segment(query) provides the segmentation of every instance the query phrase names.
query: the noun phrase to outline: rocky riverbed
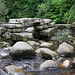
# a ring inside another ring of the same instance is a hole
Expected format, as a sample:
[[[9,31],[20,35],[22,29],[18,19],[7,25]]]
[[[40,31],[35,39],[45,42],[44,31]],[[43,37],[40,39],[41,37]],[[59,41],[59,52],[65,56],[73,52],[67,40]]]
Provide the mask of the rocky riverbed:
[[[59,46],[57,51],[50,50],[50,46],[51,48],[53,44],[48,42],[40,41],[39,42],[33,41],[29,41],[25,42],[21,41],[16,42],[12,47],[11,45],[10,48],[8,43],[6,43],[2,42],[5,44],[8,44],[3,46],[5,47],[0,48],[0,74],[3,75],[66,75],[66,74],[70,75],[74,75],[75,73],[74,69],[75,67],[75,61],[74,54],[75,56],[74,51],[74,47],[64,42],[61,44]],[[69,53],[69,58],[67,55],[66,57],[65,52],[68,56]]]
[[[55,24],[51,19],[47,19],[25,18],[21,18],[19,19],[11,19],[9,20],[9,24],[1,24],[0,31],[0,64],[0,75],[67,75],[75,75],[75,33],[74,29],[75,27],[75,23],[71,24]],[[68,27],[70,26],[71,28]]]

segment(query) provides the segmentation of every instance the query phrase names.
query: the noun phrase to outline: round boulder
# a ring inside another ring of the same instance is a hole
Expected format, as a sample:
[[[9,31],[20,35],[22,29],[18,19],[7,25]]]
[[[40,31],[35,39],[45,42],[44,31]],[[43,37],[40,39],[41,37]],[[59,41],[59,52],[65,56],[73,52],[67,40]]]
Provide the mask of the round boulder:
[[[56,62],[52,60],[47,60],[41,64],[39,69],[42,70],[50,68],[57,68],[57,66],[58,66]]]
[[[55,60],[58,59],[59,55],[55,52],[47,48],[40,48],[36,50],[36,53],[42,53],[40,54],[44,57],[43,58],[47,59],[51,59]]]
[[[36,53],[34,49],[27,43],[25,42],[20,41],[16,43],[12,46],[12,47],[10,51],[10,56],[14,57],[18,57],[31,58],[31,57],[36,55]]]
[[[65,42],[63,42],[63,43],[59,45],[57,52],[61,55],[70,56],[72,53],[73,55],[73,48],[74,50],[73,46],[72,46]]]

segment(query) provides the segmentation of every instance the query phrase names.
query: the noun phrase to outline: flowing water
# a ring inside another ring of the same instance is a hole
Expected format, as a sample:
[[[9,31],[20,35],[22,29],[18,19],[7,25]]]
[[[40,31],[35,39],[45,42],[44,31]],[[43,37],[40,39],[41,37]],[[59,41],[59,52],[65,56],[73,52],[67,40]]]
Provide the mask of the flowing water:
[[[40,54],[36,54],[36,57],[32,59],[14,59],[9,56],[10,57],[4,58],[0,58],[0,75],[11,75],[13,74],[8,74],[4,71],[3,70],[5,66],[14,65],[18,66],[22,66],[26,65],[28,66],[24,68],[24,72],[20,74],[14,74],[17,75],[75,75],[75,69],[73,68],[61,69],[63,68],[50,68],[46,70],[40,71],[39,68],[40,64],[45,61],[45,58],[44,60]],[[7,50],[3,52],[5,52],[5,53],[9,54],[9,50]],[[2,50],[4,49],[0,48],[0,52],[4,51]],[[11,46],[13,44],[12,42]],[[66,58],[69,59],[70,59],[70,58]],[[74,36],[75,36],[75,35],[74,34]],[[73,58],[71,58],[71,59],[72,59]]]
[[[44,58],[43,60],[40,54],[36,54],[36,57],[32,59],[14,59],[9,56],[10,57],[4,58],[0,58],[0,75],[13,75],[11,74],[7,74],[7,73],[3,71],[4,67],[10,65],[22,66],[23,64],[23,66],[27,64],[27,67],[25,68],[23,73],[19,74],[14,74],[17,75],[75,75],[75,69],[70,68],[66,69],[57,68],[59,69],[55,68],[50,68],[47,70],[40,71],[39,69],[39,65],[44,61],[46,60]],[[3,51],[5,52],[9,54],[9,51]],[[4,50],[0,49],[0,52]]]

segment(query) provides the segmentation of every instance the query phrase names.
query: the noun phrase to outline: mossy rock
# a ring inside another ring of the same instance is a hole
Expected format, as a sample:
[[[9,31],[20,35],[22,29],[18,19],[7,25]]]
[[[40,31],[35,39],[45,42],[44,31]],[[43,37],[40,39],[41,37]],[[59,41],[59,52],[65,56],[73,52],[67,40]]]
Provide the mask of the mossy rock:
[[[10,56],[12,56],[14,58],[31,58],[35,57],[36,53],[34,50],[29,50],[21,52],[19,51],[20,52],[16,51],[15,53],[10,52]]]
[[[0,45],[1,48],[6,47],[7,47],[7,44],[1,42]]]
[[[44,51],[39,52],[43,55],[41,56],[47,60],[48,59],[52,59],[52,56],[43,52]]]
[[[11,55],[9,56],[12,56],[14,58],[31,58],[35,57],[36,53],[33,47],[31,46],[27,43],[22,41],[19,41],[15,43],[12,47],[9,54]]]
[[[55,51],[56,48],[55,45],[53,45],[48,49]]]
[[[74,47],[74,51],[75,49],[75,44],[74,43],[70,41],[66,41],[66,42]]]

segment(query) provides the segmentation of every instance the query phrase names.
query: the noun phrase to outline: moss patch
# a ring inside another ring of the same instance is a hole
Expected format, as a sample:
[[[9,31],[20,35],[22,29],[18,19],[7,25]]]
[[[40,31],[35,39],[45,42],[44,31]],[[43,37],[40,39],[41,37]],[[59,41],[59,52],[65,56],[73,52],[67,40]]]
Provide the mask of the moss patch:
[[[7,44],[1,43],[0,44],[1,49],[2,48],[7,46]]]
[[[16,69],[15,72],[19,73],[24,71],[22,70],[24,69],[18,68],[20,69]]]

